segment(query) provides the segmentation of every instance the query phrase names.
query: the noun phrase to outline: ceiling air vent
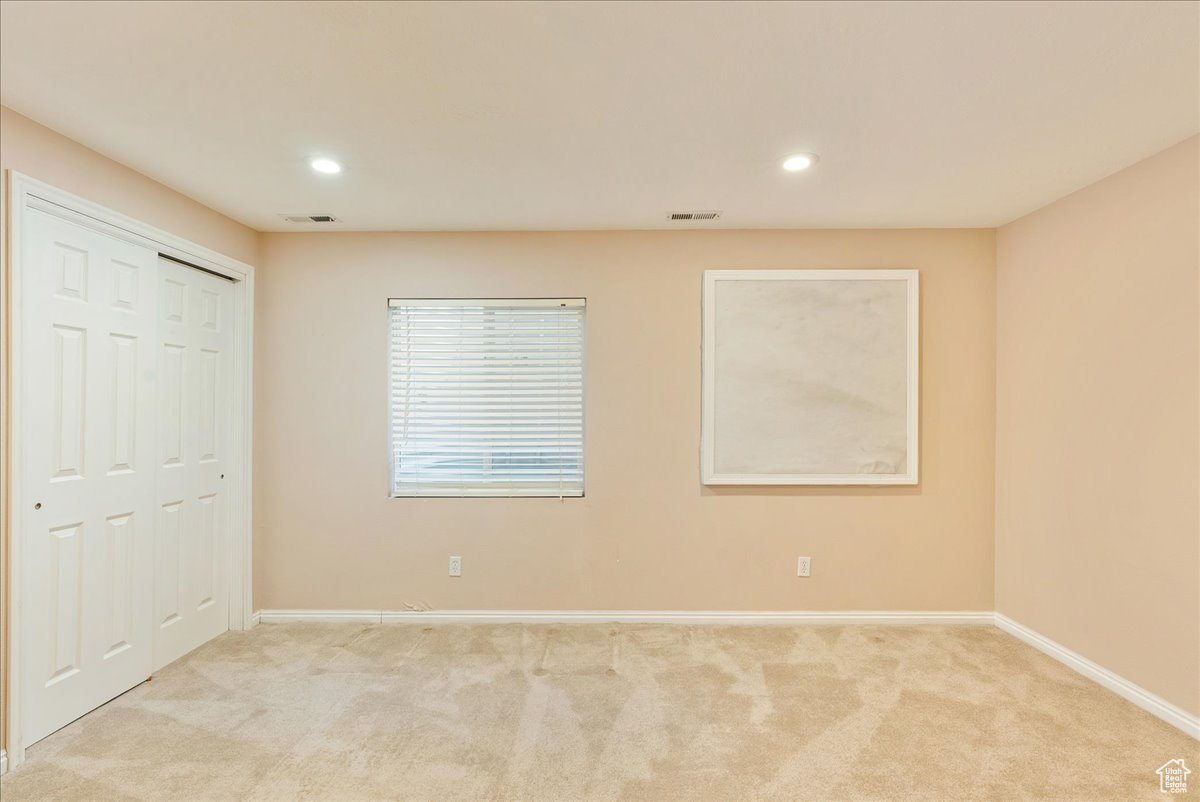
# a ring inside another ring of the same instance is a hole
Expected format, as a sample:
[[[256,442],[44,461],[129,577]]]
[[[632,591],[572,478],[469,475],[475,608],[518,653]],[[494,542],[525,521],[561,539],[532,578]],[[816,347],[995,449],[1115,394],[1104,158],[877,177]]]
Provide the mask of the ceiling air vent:
[[[337,218],[331,215],[323,214],[318,214],[314,215],[282,215],[283,219],[288,222],[295,223],[331,223],[338,222]]]
[[[717,211],[677,211],[667,213],[667,219],[673,222],[684,221],[708,221],[720,219],[721,212]]]

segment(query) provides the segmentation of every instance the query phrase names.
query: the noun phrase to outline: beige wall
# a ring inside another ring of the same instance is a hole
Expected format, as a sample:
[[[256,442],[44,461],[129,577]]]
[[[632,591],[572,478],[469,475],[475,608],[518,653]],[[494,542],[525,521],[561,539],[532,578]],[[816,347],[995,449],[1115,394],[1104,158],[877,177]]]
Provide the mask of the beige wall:
[[[151,179],[101,155],[5,107],[0,105],[0,167],[22,173],[249,264],[257,263],[258,236],[257,232]]]
[[[1200,713],[1200,289],[1200,138],[1195,137],[1000,229],[998,236],[998,284],[996,601],[998,610],[1194,714]]]
[[[6,177],[3,192],[7,193],[7,170],[20,172],[240,260],[253,264],[257,262],[258,233],[159,183],[50,130],[4,106],[0,106],[0,169]],[[0,677],[0,744],[7,733],[7,684]],[[8,511],[6,505],[0,512],[0,549],[8,550]],[[7,598],[0,605],[0,642],[7,644]],[[7,332],[5,328],[0,358],[0,368],[7,374]],[[0,281],[7,287],[7,246],[5,242],[3,263],[0,267]],[[1,423],[5,433],[3,440],[7,445],[7,419]],[[4,664],[0,659],[0,675],[4,673]],[[8,198],[6,193],[4,206],[7,215]],[[8,469],[5,452],[5,476]],[[7,328],[6,308],[3,316]],[[2,502],[7,505],[7,492]]]
[[[255,603],[257,608],[728,609],[991,610],[993,596],[994,232],[989,230],[789,231],[264,235],[257,289],[255,405]],[[921,486],[914,488],[705,489],[699,484],[701,276],[705,268],[916,268],[922,270]],[[586,499],[391,499],[387,497],[386,300],[389,296],[587,296],[588,302]],[[796,578],[796,556],[813,557],[813,577]],[[463,577],[447,577],[447,557],[463,556]]]

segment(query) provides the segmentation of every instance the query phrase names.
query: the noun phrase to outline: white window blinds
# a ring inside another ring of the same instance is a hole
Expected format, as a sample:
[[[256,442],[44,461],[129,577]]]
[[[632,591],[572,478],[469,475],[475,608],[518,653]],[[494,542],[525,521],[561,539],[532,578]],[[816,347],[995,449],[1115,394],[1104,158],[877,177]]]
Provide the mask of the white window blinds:
[[[426,300],[390,299],[390,347],[391,482],[393,496],[583,496],[583,393],[585,300],[581,299],[486,299]]]

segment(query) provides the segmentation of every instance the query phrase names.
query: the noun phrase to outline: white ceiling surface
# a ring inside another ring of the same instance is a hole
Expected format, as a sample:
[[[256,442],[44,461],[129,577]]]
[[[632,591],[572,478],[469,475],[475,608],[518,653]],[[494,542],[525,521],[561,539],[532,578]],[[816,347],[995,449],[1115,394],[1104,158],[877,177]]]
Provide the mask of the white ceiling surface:
[[[259,230],[298,230],[279,214],[334,213],[355,230],[668,228],[667,210],[722,209],[724,217],[703,227],[951,227],[1000,225],[1185,138],[1200,129],[1200,5],[1194,2],[932,3],[288,3],[6,2],[0,3],[0,99],[4,104]],[[796,151],[816,151],[822,161],[807,174],[783,174],[779,160]],[[316,153],[338,158],[346,168],[337,178],[315,175],[306,163]]]

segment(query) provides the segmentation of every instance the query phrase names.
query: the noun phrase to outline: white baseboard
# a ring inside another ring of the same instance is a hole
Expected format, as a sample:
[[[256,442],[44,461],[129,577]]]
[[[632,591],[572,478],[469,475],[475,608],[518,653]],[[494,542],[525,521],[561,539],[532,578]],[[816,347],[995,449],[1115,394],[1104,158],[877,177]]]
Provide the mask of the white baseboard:
[[[504,623],[641,623],[757,625],[782,624],[991,624],[991,612],[947,611],[544,611],[441,610],[425,612],[403,611],[382,611],[381,621],[385,623],[419,622]]]
[[[350,622],[381,623],[381,612],[368,610],[315,610],[293,609],[280,609],[278,610],[260,610],[255,615],[260,623],[322,622]]]
[[[1137,685],[1054,641],[1000,613],[995,613],[996,626],[1071,668],[1194,738],[1200,739],[1200,716],[1195,716]]]
[[[8,759],[6,751],[4,749],[0,749],[0,775],[7,773],[8,769]]]
[[[989,611],[633,611],[453,610],[409,611],[361,610],[261,610],[257,615],[262,623],[300,622],[443,623],[648,623],[749,625],[784,624],[992,624],[994,614]]]

